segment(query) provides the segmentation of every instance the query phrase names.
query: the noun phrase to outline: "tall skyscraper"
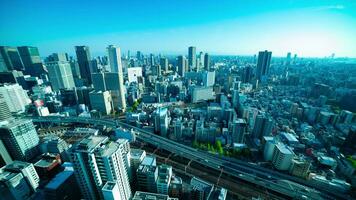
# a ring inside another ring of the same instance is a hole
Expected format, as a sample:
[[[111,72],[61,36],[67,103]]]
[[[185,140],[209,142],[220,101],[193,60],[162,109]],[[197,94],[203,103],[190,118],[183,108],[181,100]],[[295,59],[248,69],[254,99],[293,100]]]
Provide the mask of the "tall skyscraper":
[[[111,113],[112,111],[112,99],[109,91],[94,91],[89,94],[91,108],[96,110],[100,112],[105,115],[107,115]]]
[[[166,58],[160,58],[160,63],[161,69],[165,71],[166,72],[169,70],[168,65],[168,59]]]
[[[198,65],[197,69],[198,67],[197,71],[199,71],[203,69],[204,67],[204,56],[203,52],[200,52],[199,55],[199,61]]]
[[[204,69],[208,71],[210,70],[210,57],[208,53],[205,53],[204,58]]]
[[[189,71],[191,71],[196,68],[197,64],[196,66],[196,47],[191,46],[191,47],[188,48],[188,59]]]
[[[91,80],[91,75],[90,66],[91,58],[89,48],[88,46],[75,46],[76,56],[77,56],[77,60],[79,67],[80,75],[83,81],[84,85],[89,85],[93,82]]]
[[[17,48],[16,47],[0,46],[0,55],[3,59],[4,63],[6,67],[6,71],[13,70],[23,70],[25,69],[23,64],[19,53]]]
[[[44,73],[45,73],[44,67],[41,60],[38,49],[37,47],[23,46],[19,47],[18,48],[18,49],[20,56],[25,68],[25,72],[30,75],[33,76],[37,76],[37,77]]]
[[[76,144],[69,150],[70,158],[74,165],[75,175],[81,191],[85,199],[91,200],[103,198],[103,196],[107,194],[103,194],[101,188],[108,182],[115,182],[118,186],[119,192],[114,193],[121,196],[117,199],[129,200],[132,196],[127,173],[125,166],[124,161],[119,143],[111,141],[105,136],[89,136],[89,137]]]
[[[252,136],[255,138],[260,139],[263,137],[261,136],[270,136],[272,132],[273,126],[273,120],[269,118],[262,115],[257,115],[255,121],[254,127],[252,132]]]
[[[0,93],[3,97],[4,100],[8,106],[11,112],[24,112],[26,108],[26,106],[30,104],[32,102],[31,101],[28,96],[27,93],[20,85],[16,84],[6,84],[1,86],[0,87]]]
[[[185,71],[186,67],[185,65],[186,63],[186,58],[183,56],[178,56],[178,62],[177,64],[178,70],[177,70],[179,75],[183,77],[186,70]]]
[[[257,67],[256,72],[256,77],[258,80],[262,80],[266,75],[268,75],[270,64],[271,59],[272,55],[272,52],[270,52],[266,50],[267,51],[260,51],[258,57]]]
[[[0,126],[0,138],[4,143],[6,148],[9,152],[11,156],[14,160],[28,161],[37,155],[38,151],[39,138],[35,128],[31,120],[23,119],[15,119],[17,120],[12,120],[5,123]]]
[[[159,133],[162,136],[166,136],[167,134],[169,122],[168,116],[168,112],[167,108],[158,108],[154,113],[154,120],[155,132]]]
[[[240,118],[232,122],[232,142],[235,143],[244,143],[245,139],[245,135],[247,126],[247,124],[245,120],[241,118]]]
[[[11,118],[12,117],[11,114],[10,110],[3,96],[4,95],[0,93],[0,122]]]
[[[46,65],[48,72],[48,76],[54,91],[57,91],[61,89],[67,89],[74,88],[75,86],[74,80],[70,63],[64,60],[61,60],[57,61],[47,62]]]
[[[118,93],[118,98],[117,103],[118,101],[118,107],[119,107],[123,110],[127,109],[126,108],[126,102],[124,90],[123,77],[123,69],[122,69],[120,48],[112,45],[109,45],[108,49],[107,47],[109,57],[109,61],[111,72],[112,73],[107,73],[108,78],[110,81],[108,82],[114,83],[112,82],[117,82],[116,89],[115,88],[117,95]],[[107,90],[115,90],[113,89],[107,88],[109,89]],[[117,75],[114,74],[116,73]],[[107,86],[108,88],[108,83]]]
[[[151,67],[155,65],[155,58],[153,54],[150,54],[149,61],[149,63]]]

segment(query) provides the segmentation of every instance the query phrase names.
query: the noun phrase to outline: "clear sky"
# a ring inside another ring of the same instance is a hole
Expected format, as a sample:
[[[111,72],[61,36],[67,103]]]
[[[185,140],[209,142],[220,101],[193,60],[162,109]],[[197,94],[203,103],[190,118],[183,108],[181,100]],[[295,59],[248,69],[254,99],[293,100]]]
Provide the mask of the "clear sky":
[[[7,45],[12,46],[25,45],[38,46],[42,56],[55,52],[67,52],[74,55],[74,45],[89,45],[93,54],[104,54],[107,44],[114,44],[121,47],[123,52],[140,50],[145,53],[180,54],[187,54],[187,46],[196,46],[198,51],[210,52],[212,54],[254,55],[259,51],[267,49],[273,51],[273,55],[284,56],[289,52],[296,53],[300,56],[324,57],[334,53],[338,56],[356,57],[356,0],[203,0],[58,0],[0,0],[0,45]]]

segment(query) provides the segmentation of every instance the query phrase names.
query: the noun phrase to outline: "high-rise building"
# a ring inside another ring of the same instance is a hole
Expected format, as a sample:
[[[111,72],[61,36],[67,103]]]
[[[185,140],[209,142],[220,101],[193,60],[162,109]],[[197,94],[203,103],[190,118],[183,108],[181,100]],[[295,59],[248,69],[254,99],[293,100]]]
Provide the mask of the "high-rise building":
[[[242,75],[242,81],[243,83],[247,83],[250,82],[253,76],[253,67],[249,66],[247,66],[243,68]]]
[[[255,121],[254,127],[252,132],[252,136],[255,138],[260,139],[263,137],[261,136],[269,136],[271,135],[274,124],[272,119],[264,116],[262,115],[257,115]]]
[[[189,71],[191,71],[196,68],[197,64],[196,66],[196,47],[191,46],[191,47],[188,48],[188,61]]]
[[[235,143],[244,143],[246,130],[247,126],[245,119],[239,118],[230,124],[232,125],[232,142]]]
[[[8,105],[4,99],[3,94],[0,93],[0,122],[11,118],[12,116]]]
[[[158,167],[158,171],[157,188],[157,193],[164,194],[168,195],[169,189],[170,184],[173,172],[172,171],[172,166],[167,165],[163,164]]]
[[[91,74],[92,78],[92,80],[93,86],[96,91],[104,91],[108,90],[106,88],[105,82],[104,73],[100,72],[98,73],[93,73]]]
[[[210,69],[210,57],[208,53],[205,53],[204,58],[204,69],[207,71],[211,70]]]
[[[39,184],[39,178],[34,168],[33,164],[19,161],[14,161],[14,162],[1,168],[0,171],[0,187],[1,199],[11,199],[18,200],[29,199],[31,195],[35,192]]]
[[[16,70],[23,70],[25,69],[19,53],[17,48],[16,47],[0,46],[0,56],[1,56],[6,67],[2,69],[5,71]]]
[[[200,52],[199,55],[199,62],[197,64],[197,71],[201,71],[204,67],[204,56],[203,52]]]
[[[91,70],[90,64],[91,58],[89,48],[88,46],[75,46],[76,55],[80,73],[80,76],[83,81],[83,84],[87,86],[91,84]]]
[[[0,95],[1,95],[8,106],[11,112],[24,112],[26,108],[26,106],[30,104],[32,102],[31,101],[28,96],[26,91],[18,84],[6,84],[1,86],[0,87]]]
[[[150,54],[149,61],[150,66],[154,66],[155,64],[155,58],[153,54]]]
[[[118,98],[117,103],[118,101],[118,106],[123,110],[127,109],[126,108],[126,102],[124,90],[123,77],[123,69],[122,69],[120,48],[112,45],[111,45],[106,49],[108,49],[109,61],[111,71],[112,72],[107,74],[110,83],[112,81],[116,83],[115,86],[117,95],[118,93]],[[107,89],[110,90],[114,90],[109,88]],[[107,86],[108,87],[108,83]]]
[[[277,144],[274,149],[272,160],[272,162],[275,168],[279,170],[289,170],[290,166],[291,166],[294,155],[293,151],[286,147],[285,145],[281,144]]]
[[[107,181],[103,187],[102,189],[103,199],[106,200],[121,200],[121,196],[119,188],[119,185],[114,181]]]
[[[110,114],[112,111],[112,99],[109,91],[94,91],[89,94],[91,108],[96,110],[106,115]]]
[[[183,56],[178,56],[178,62],[177,64],[178,70],[177,70],[179,75],[183,77],[185,72],[186,72],[186,64],[185,66],[186,62],[186,58]]]
[[[82,194],[85,199],[95,199],[104,198],[101,189],[107,182],[115,182],[119,191],[114,194],[119,195],[118,199],[129,200],[132,196],[128,178],[121,150],[120,146],[117,142],[110,141],[108,137],[104,136],[89,136],[73,146],[72,148],[68,150],[70,157],[72,163],[73,161],[75,172],[75,176],[79,185]]]
[[[258,80],[262,80],[267,74],[268,76],[269,71],[270,63],[272,55],[272,52],[270,52],[266,50],[267,51],[260,51],[258,57],[257,67],[256,72],[256,77]]]
[[[39,138],[35,128],[31,120],[23,119],[15,119],[17,120],[12,120],[2,124],[0,127],[0,138],[4,143],[6,148],[14,160],[28,161],[34,157],[38,154],[38,150]]]
[[[286,64],[288,67],[291,63],[292,58],[291,57],[291,52],[288,52],[287,55],[286,60]]]
[[[138,83],[140,82],[139,79],[142,79],[142,67],[129,67],[127,73],[128,71],[128,79],[129,83],[134,82]]]
[[[159,107],[159,108],[155,110],[153,114],[154,120],[155,132],[159,133],[162,136],[167,136],[168,127],[169,123],[168,114],[168,110],[167,108],[163,108]]]
[[[160,63],[161,69],[165,71],[166,73],[169,69],[168,60],[167,58],[160,58]]]
[[[122,77],[122,72],[120,76],[120,73],[105,73],[105,84],[108,91],[110,91],[110,93],[112,97],[113,105],[116,110],[125,110],[126,108],[126,100],[124,90],[123,82]]]
[[[50,62],[47,62],[46,65],[48,72],[49,79],[51,83],[52,87],[54,91],[57,91],[61,89],[70,89],[75,87],[75,85],[71,67],[70,63],[67,61],[54,61]]]
[[[38,49],[37,47],[23,46],[19,47],[18,46],[18,50],[22,61],[25,68],[25,72],[30,75],[33,76],[37,76],[37,77],[44,73],[45,73],[44,67],[41,60]]]
[[[157,192],[157,188],[156,184],[158,176],[158,172],[156,162],[156,158],[153,156],[146,156],[140,165],[136,172],[138,187],[139,190],[151,192]]]

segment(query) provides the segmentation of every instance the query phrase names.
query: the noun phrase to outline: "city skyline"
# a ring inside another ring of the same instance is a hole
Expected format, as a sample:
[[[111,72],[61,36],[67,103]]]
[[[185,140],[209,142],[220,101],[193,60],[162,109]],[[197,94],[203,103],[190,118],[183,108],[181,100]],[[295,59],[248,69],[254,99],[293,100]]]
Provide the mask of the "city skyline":
[[[74,56],[73,46],[84,45],[90,46],[93,55],[105,55],[105,47],[110,44],[115,44],[121,48],[123,52],[140,50],[145,53],[180,54],[186,53],[186,46],[198,46],[197,51],[203,50],[213,55],[253,55],[260,50],[267,49],[274,52],[274,56],[284,56],[289,52],[295,53],[302,57],[325,57],[335,53],[336,57],[356,57],[355,37],[356,29],[354,25],[356,21],[356,4],[350,1],[293,1],[283,2],[279,1],[257,2],[227,1],[216,3],[212,1],[196,1],[192,2],[182,1],[166,2],[157,0],[149,3],[139,2],[104,2],[95,6],[90,2],[77,1],[45,4],[41,1],[31,2],[19,1],[4,2],[1,8],[1,19],[0,26],[5,30],[0,33],[0,44],[11,46],[27,45],[39,47],[41,55],[46,55],[56,52],[67,52]],[[63,10],[74,10],[69,13]],[[37,29],[33,26],[37,24]]]

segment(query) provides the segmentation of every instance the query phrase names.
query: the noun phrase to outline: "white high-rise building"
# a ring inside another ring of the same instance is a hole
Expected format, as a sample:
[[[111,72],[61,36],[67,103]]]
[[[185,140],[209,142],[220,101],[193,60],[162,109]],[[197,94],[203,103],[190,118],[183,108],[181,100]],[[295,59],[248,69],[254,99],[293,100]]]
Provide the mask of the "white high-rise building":
[[[127,173],[125,166],[121,144],[109,140],[109,138],[105,136],[89,136],[89,137],[76,144],[68,151],[70,156],[71,162],[73,162],[75,171],[75,175],[81,191],[85,199],[97,199],[104,198],[105,195],[101,189],[108,182],[116,182],[118,191],[114,193],[121,196],[117,196],[117,199],[129,200],[132,196]],[[112,187],[108,188],[108,190]]]
[[[110,114],[112,111],[112,100],[109,91],[97,91],[99,92],[94,91],[90,93],[89,94],[90,102],[92,109],[93,109],[97,110],[106,115]]]
[[[67,61],[55,61],[51,62],[47,62],[46,65],[48,72],[49,79],[51,83],[52,87],[54,91],[58,91],[60,89],[67,89],[74,88],[75,86],[74,80],[70,63]]]
[[[25,119],[18,119],[9,121],[0,125],[0,138],[13,159],[17,160],[26,161],[31,159],[37,155],[38,151],[39,138],[35,128],[31,120]]]
[[[110,75],[107,76],[111,76],[111,79],[118,79],[114,82],[118,81],[118,86],[117,84],[118,90],[118,103],[120,107],[124,110],[126,109],[126,102],[124,90],[123,77],[123,72],[121,60],[121,52],[119,47],[116,47],[112,45],[109,45],[107,49],[108,51],[109,59],[109,63],[111,71],[111,73],[115,73],[119,75],[118,76]]]
[[[279,170],[289,170],[290,166],[291,166],[294,155],[293,151],[292,151],[284,145],[282,144],[277,144],[274,149],[272,160],[272,162],[275,168]]]
[[[28,96],[26,91],[18,84],[7,84],[0,86],[0,93],[3,97],[4,100],[8,106],[11,112],[21,112],[25,111],[26,106],[30,104],[32,102],[31,101]]]

